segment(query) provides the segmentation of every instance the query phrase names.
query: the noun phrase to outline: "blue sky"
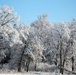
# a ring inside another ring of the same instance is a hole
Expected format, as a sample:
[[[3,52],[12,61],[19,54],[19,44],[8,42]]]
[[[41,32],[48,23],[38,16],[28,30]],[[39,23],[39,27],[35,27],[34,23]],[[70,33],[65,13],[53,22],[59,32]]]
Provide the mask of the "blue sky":
[[[29,23],[31,23],[36,20],[38,19],[36,18],[40,15],[44,14],[48,14],[48,20],[51,22],[55,22],[53,23],[65,21],[66,23],[66,21],[70,21],[73,19],[71,18],[76,18],[76,0],[0,0],[0,6],[7,5],[11,7],[14,7],[14,12],[18,12],[17,13],[20,17],[20,19],[21,17],[20,22]]]

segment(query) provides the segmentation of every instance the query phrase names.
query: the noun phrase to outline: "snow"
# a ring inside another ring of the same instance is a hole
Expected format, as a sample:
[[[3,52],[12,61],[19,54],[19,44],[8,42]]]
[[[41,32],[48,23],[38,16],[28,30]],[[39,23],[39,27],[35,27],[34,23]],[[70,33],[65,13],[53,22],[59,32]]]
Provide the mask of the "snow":
[[[53,72],[55,73],[47,72],[34,72],[22,73],[14,73],[10,72],[12,73],[6,73],[7,75],[11,74],[11,75],[15,74],[13,75],[62,75],[58,73]],[[5,75],[5,73],[0,74],[3,75]]]
[[[0,9],[0,73],[15,73],[29,75],[60,75],[58,66],[60,66],[64,65],[64,68],[68,68],[66,69],[72,71],[73,66],[74,67],[76,72],[76,69],[76,50],[76,19],[73,21],[69,23],[58,23],[54,25],[55,24],[50,23],[47,19],[47,15],[40,16],[37,21],[36,21],[29,26],[18,26],[18,28],[16,24],[18,19],[18,18],[16,14],[12,13],[12,8],[8,7],[9,6],[5,6],[1,8]],[[27,73],[25,68],[27,68],[26,63],[29,62],[29,72]],[[20,67],[22,72],[18,72],[18,68]],[[34,71],[35,69],[36,66],[36,71]],[[14,26],[14,27],[12,26],[13,24]],[[73,59],[73,60],[70,59],[74,58]],[[21,65],[18,64],[21,63]],[[46,60],[43,59],[45,58]],[[61,62],[62,64],[59,63]],[[64,64],[62,63],[65,62]],[[61,55],[61,59],[60,57]],[[9,58],[11,59],[8,59]],[[15,70],[12,70],[13,69]],[[23,70],[25,71],[22,71]]]

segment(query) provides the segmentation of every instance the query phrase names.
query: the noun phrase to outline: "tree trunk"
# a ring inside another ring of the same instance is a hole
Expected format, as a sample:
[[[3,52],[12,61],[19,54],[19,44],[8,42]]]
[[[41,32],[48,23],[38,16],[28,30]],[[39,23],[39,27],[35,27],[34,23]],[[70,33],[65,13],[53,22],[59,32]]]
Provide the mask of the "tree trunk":
[[[57,58],[55,62],[54,62],[57,67]]]
[[[57,58],[58,54],[56,54],[55,65],[57,66],[58,61]]]
[[[29,69],[29,64],[31,63],[27,62],[26,63],[26,70],[28,73]]]
[[[35,62],[35,69],[34,69],[36,72],[37,68],[37,64]]]
[[[63,64],[63,69],[64,67],[64,66],[66,59],[64,57]],[[63,70],[64,73],[64,69]]]
[[[37,67],[38,61],[36,59],[35,64],[35,69],[33,70],[37,71]]]
[[[24,52],[24,49],[23,52],[22,52],[20,60],[18,66],[18,72],[21,72],[21,63]]]
[[[63,67],[62,60],[62,54],[60,49],[60,73],[63,74],[63,72],[62,65]]]
[[[24,50],[26,46],[25,46],[22,51],[22,53],[20,59],[18,66],[18,72],[21,72],[21,62],[23,57],[24,51]]]
[[[62,41],[60,44],[60,73],[63,74],[63,67],[62,69],[63,65],[62,56]]]
[[[72,61],[72,71],[74,71],[74,59],[73,55],[71,59]]]

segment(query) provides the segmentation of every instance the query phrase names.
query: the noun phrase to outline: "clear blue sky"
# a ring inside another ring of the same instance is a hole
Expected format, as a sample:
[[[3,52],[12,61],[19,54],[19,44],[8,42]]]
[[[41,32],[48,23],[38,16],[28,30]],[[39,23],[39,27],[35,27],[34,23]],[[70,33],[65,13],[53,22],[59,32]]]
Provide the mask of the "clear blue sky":
[[[0,0],[0,4],[1,6],[6,5],[11,6],[9,7],[14,7],[14,12],[17,12],[18,16],[19,14],[21,19],[20,22],[30,23],[36,20],[37,18],[37,16],[44,14],[48,14],[48,20],[51,22],[55,22],[53,23],[57,22],[66,21],[70,21],[73,19],[71,18],[76,18],[76,0]]]

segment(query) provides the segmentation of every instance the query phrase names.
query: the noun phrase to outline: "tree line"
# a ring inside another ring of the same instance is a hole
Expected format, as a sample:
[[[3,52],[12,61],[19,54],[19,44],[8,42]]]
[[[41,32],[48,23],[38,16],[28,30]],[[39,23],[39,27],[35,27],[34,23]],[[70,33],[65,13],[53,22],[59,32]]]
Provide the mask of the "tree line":
[[[2,6],[4,7],[0,7],[0,69],[5,68],[18,70],[20,73],[22,68],[28,72],[30,70],[30,66],[32,66],[32,64],[35,71],[37,70],[37,64],[41,62],[50,64],[50,65],[54,64],[59,67],[61,75],[62,74],[64,73],[64,70],[73,71],[71,72],[76,72],[76,54],[76,19],[73,19],[73,20],[69,22],[53,23],[52,23],[47,20],[47,14],[39,16],[38,19],[29,25],[24,25],[22,24],[18,25],[18,22],[19,18],[16,14],[12,12],[13,10],[13,8],[11,8],[8,6]],[[71,68],[66,68],[69,67]]]

